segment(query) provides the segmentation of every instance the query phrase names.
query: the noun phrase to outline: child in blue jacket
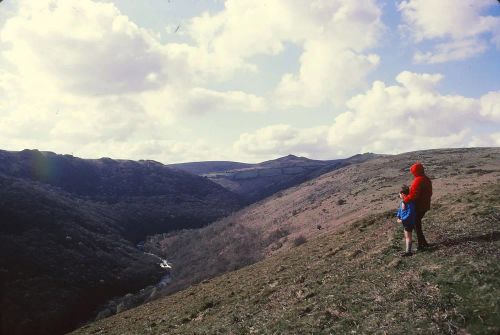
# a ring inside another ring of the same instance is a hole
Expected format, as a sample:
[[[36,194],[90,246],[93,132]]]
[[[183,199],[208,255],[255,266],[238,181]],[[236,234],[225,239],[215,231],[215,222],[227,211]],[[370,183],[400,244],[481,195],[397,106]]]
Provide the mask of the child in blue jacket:
[[[399,209],[398,207],[397,218],[398,218],[397,222],[402,224],[404,229],[404,234],[406,245],[406,251],[400,256],[405,257],[412,255],[412,233],[415,223],[415,216],[416,214],[415,209],[415,205],[413,201],[406,203],[402,200],[409,194],[409,186],[403,185],[399,193],[399,197],[402,199]]]

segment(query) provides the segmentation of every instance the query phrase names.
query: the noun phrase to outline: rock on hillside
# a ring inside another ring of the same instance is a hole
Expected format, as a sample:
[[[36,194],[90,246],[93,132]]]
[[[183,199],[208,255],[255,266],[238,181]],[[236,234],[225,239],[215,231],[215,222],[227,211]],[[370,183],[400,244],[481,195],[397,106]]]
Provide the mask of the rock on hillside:
[[[294,186],[323,174],[351,164],[369,160],[378,156],[373,154],[367,153],[344,159],[321,161],[323,160],[313,160],[303,157],[299,157],[291,155],[249,166],[244,168],[228,169],[202,174],[204,176],[217,183],[229,190],[240,195],[248,203],[253,203],[284,189]]]
[[[202,229],[178,231],[174,233],[154,236],[149,240],[148,247],[171,261],[174,265],[173,282],[166,288],[167,292],[173,292],[224,272],[233,270],[260,260],[270,255],[288,250],[301,242],[335,230],[347,223],[362,218],[366,215],[396,209],[399,201],[398,190],[403,183],[410,184],[412,179],[409,168],[417,159],[423,162],[434,184],[434,198],[438,198],[446,194],[473,188],[484,183],[497,183],[499,173],[500,149],[480,148],[418,151],[404,154],[377,158],[366,162],[345,167],[276,194],[256,204],[247,207]]]
[[[148,235],[183,228],[201,227],[241,207],[241,202],[235,194],[206,179],[182,171],[174,170],[154,161],[141,161],[115,160],[107,158],[95,159],[82,159],[68,155],[59,155],[49,152],[42,152],[35,150],[26,150],[19,152],[0,151],[0,173],[8,176],[49,185],[76,197],[106,204],[119,216],[119,221],[127,238],[136,241],[142,240]]]
[[[87,201],[66,196],[54,188],[0,175],[0,289],[0,333],[12,335],[21,334],[60,334],[75,328],[80,322],[89,318],[96,307],[111,297],[135,291],[158,280],[162,273],[157,260],[140,252],[121,236],[119,222],[115,214],[106,207]]]
[[[260,237],[252,246],[256,247],[277,229],[287,229],[288,233],[266,246],[281,242],[281,251],[256,264],[194,285],[183,291],[81,328],[74,334],[197,334],[239,334],[247,333],[266,334],[347,333],[430,334],[495,334],[500,332],[499,302],[500,288],[500,253],[499,208],[500,149],[483,148],[422,151],[378,159],[331,173],[287,191],[217,224],[213,233],[205,229],[204,239],[209,242],[199,247],[205,251],[204,260],[220,259],[226,262],[230,253],[242,255],[249,252],[238,243],[247,236],[235,233],[260,222],[253,231],[255,238]],[[434,183],[433,207],[424,220],[424,227],[432,248],[408,258],[400,258],[402,229],[393,222],[397,191],[401,183],[410,181],[408,166],[417,158],[426,165]],[[308,241],[297,247],[289,244],[299,232]],[[211,245],[223,246],[216,240],[217,236],[225,239],[225,248],[214,251],[204,249]],[[264,246],[260,251],[261,255],[274,252]],[[287,212],[292,208],[300,209],[295,214]],[[318,231],[318,222],[325,227]],[[177,238],[171,235],[171,243]]]

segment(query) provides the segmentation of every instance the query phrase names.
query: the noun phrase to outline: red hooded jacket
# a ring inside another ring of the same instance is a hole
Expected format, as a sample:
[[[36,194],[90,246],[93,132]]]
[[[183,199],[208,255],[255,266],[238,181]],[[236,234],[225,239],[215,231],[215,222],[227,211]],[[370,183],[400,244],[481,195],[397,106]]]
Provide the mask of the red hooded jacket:
[[[415,177],[411,185],[409,195],[404,198],[404,202],[408,202],[413,201],[415,202],[417,212],[421,212],[426,211],[430,209],[430,205],[432,193],[432,183],[430,179],[426,176],[424,172],[424,168],[422,164],[418,162],[411,166],[410,170]]]

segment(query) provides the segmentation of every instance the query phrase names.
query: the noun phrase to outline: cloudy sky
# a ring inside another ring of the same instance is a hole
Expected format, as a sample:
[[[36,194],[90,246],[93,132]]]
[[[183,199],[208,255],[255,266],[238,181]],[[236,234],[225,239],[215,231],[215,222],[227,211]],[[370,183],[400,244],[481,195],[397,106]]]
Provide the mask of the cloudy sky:
[[[363,152],[396,153],[428,148],[500,145],[500,3],[496,0],[364,0],[75,0],[4,0],[0,5],[0,148],[10,150],[34,148],[92,158],[103,157],[156,160],[165,163],[205,160],[263,161],[291,153],[316,159],[331,159]]]

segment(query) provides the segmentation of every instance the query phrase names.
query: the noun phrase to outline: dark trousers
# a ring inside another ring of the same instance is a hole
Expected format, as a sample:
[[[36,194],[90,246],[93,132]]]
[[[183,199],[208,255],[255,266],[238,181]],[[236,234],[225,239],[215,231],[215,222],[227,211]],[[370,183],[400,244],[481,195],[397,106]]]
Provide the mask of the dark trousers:
[[[423,233],[422,228],[422,219],[425,215],[426,211],[421,212],[417,210],[416,214],[415,223],[415,229],[417,236],[418,246],[420,247],[424,247],[428,246],[428,244]]]

